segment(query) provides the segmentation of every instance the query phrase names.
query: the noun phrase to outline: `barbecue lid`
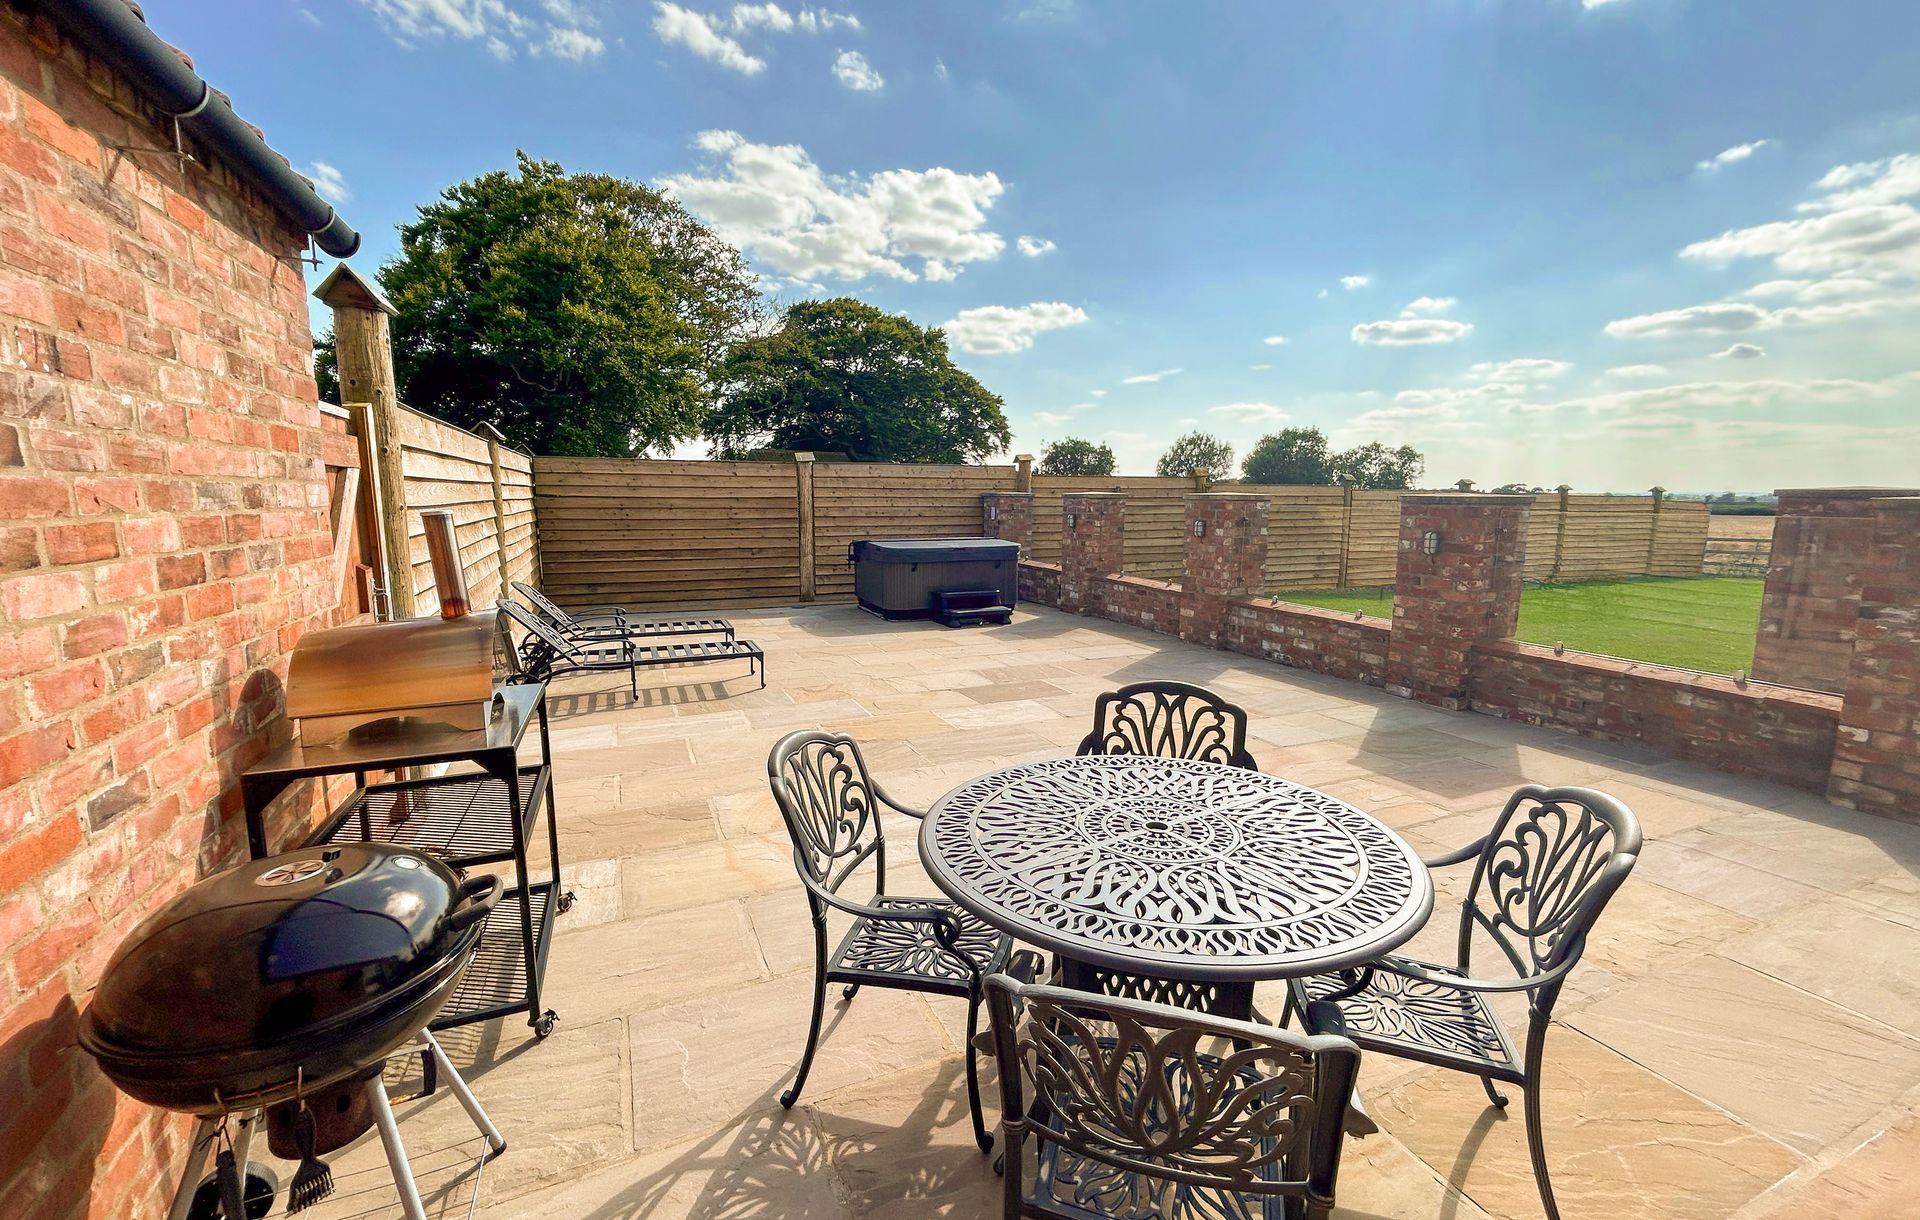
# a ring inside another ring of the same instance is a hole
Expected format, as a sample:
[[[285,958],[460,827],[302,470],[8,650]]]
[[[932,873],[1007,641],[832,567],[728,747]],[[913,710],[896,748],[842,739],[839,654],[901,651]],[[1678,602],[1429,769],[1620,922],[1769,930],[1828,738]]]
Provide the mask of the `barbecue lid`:
[[[930,539],[858,540],[850,547],[852,560],[888,560],[896,562],[929,562],[1015,559],[1018,554],[1018,544],[1011,541],[976,538],[938,538]]]
[[[80,1040],[94,1052],[175,1056],[253,1049],[351,1019],[409,980],[430,971],[467,941],[450,915],[466,895],[451,868],[429,856],[384,844],[361,843],[296,850],[247,863],[196,884],[138,925],[111,957],[83,1021]]]

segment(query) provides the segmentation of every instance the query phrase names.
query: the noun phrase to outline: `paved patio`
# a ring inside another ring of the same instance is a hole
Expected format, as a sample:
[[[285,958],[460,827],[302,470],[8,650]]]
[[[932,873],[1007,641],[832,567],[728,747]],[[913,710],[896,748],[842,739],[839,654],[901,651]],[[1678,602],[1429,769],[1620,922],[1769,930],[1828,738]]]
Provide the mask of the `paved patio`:
[[[999,1217],[998,1179],[971,1144],[961,1071],[962,1003],[869,988],[850,1006],[835,1006],[802,1104],[784,1113],[775,1099],[804,1042],[812,956],[806,910],[763,771],[769,745],[792,727],[823,726],[856,734],[876,775],[900,797],[923,804],[986,769],[1070,752],[1087,727],[1094,693],[1139,678],[1177,678],[1213,686],[1251,711],[1251,748],[1263,768],[1334,794],[1384,819],[1424,852],[1471,841],[1521,782],[1593,785],[1621,797],[1641,818],[1648,842],[1638,868],[1604,916],[1557,1012],[1545,1080],[1547,1140],[1566,1217],[1914,1216],[1912,1169],[1920,1147],[1920,828],[1837,811],[1814,796],[1481,716],[1433,711],[1366,688],[1053,611],[1020,612],[1011,627],[954,633],[928,624],[891,624],[839,606],[732,615],[770,656],[769,688],[707,668],[653,672],[636,708],[621,677],[564,679],[552,693],[563,868],[580,898],[554,942],[548,989],[563,1022],[549,1042],[536,1043],[519,1019],[458,1031],[446,1040],[511,1143],[482,1176],[479,1215],[508,1218]],[[1361,1081],[1383,1134],[1347,1143],[1340,1216],[1447,1220],[1540,1216],[1519,1114],[1492,1111],[1472,1078],[1373,1056]],[[423,1186],[440,1215],[466,1215],[471,1130],[445,1091],[399,1108]],[[334,1159],[342,1192],[310,1216],[395,1215],[376,1143],[366,1140]],[[1434,922],[1405,951],[1445,958],[1467,869],[1443,872]],[[930,894],[905,820],[889,826],[895,890]]]

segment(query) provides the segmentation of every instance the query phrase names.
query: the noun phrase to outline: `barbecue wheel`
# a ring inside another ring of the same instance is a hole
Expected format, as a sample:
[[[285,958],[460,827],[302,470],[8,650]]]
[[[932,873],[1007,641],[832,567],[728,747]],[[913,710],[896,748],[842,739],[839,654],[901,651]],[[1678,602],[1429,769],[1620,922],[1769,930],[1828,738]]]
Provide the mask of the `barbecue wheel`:
[[[558,909],[559,913],[564,913],[570,910],[576,901],[576,896],[574,892],[569,890],[563,893],[559,900]]]
[[[557,1012],[550,1010],[537,1019],[533,1027],[537,1038],[545,1039],[552,1033],[558,1022]]]
[[[265,1163],[248,1161],[243,1190],[245,1220],[261,1220],[271,1211],[277,1198],[280,1184],[277,1174]],[[226,1220],[221,1201],[221,1185],[217,1169],[205,1177],[196,1190],[186,1216],[187,1220]]]

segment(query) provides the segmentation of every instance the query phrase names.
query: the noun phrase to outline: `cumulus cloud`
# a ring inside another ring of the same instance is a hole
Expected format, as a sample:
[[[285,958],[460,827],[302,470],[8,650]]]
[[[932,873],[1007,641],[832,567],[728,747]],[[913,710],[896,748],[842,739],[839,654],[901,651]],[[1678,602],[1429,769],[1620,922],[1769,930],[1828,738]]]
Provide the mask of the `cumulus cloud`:
[[[533,18],[503,0],[360,0],[395,41],[410,50],[421,43],[444,38],[479,42],[495,59],[510,60],[521,50],[579,60],[599,55],[605,43],[587,31],[597,21],[585,0],[541,0],[545,18]]]
[[[800,29],[808,34],[842,28],[857,31],[863,28],[858,18],[852,14],[831,12],[824,10],[803,9],[798,15],[797,22]]]
[[[1669,370],[1663,365],[1647,363],[1618,366],[1607,369],[1605,375],[1611,377],[1621,379],[1643,379],[1668,375]]]
[[[884,78],[872,67],[861,53],[851,50],[842,50],[832,65],[833,76],[843,85],[852,90],[863,92],[880,91],[884,86]]]
[[[1723,334],[1753,330],[1769,325],[1770,311],[1748,302],[1720,302],[1664,311],[1612,321],[1605,326],[1606,333],[1618,338],[1651,338],[1698,333]]]
[[[1090,396],[1096,398],[1105,397],[1109,392],[1105,389],[1096,389],[1088,391]]]
[[[1368,275],[1355,274],[1342,277],[1341,282],[1342,286],[1350,292],[1366,286],[1372,281]]]
[[[351,202],[353,196],[341,171],[330,163],[314,160],[302,172],[312,183],[316,192],[333,204],[339,205]]]
[[[1269,346],[1278,346],[1283,345],[1288,341],[1285,335],[1271,335],[1263,338],[1262,343]]]
[[[1270,363],[1258,363],[1250,366],[1250,371],[1266,371],[1275,367]]]
[[[603,53],[605,46],[603,39],[577,28],[553,28],[541,48],[549,55],[578,62],[596,57]]]
[[[1765,349],[1757,345],[1744,342],[1739,342],[1733,344],[1721,351],[1714,353],[1712,358],[1742,360],[1757,359],[1765,356]]]
[[[1056,245],[1052,240],[1039,238],[1028,235],[1022,235],[1017,239],[1016,246],[1021,254],[1030,257],[1037,257],[1056,250]]]
[[[1364,345],[1403,346],[1451,343],[1464,337],[1473,330],[1472,324],[1443,318],[1416,318],[1378,321],[1353,326],[1351,333],[1352,342]]]
[[[1059,302],[1037,302],[1022,306],[986,306],[963,310],[942,325],[950,340],[963,351],[977,355],[1010,354],[1030,349],[1034,345],[1035,336],[1043,332],[1083,324],[1089,319],[1081,308]]]
[[[1449,312],[1459,304],[1456,297],[1436,297],[1422,296],[1408,303],[1401,311],[1401,318],[1409,318],[1442,314]]]
[[[1772,140],[1761,139],[1727,148],[1713,156],[1697,162],[1695,166],[1696,171],[1702,173],[1712,173],[1722,168],[1748,159],[1758,151],[1773,144]]]
[[[1546,410],[1580,410],[1594,413],[1720,410],[1804,406],[1844,407],[1880,403],[1894,398],[1915,375],[1911,373],[1878,381],[1838,378],[1806,379],[1760,379],[1741,381],[1697,381],[1572,398],[1540,405]]]
[[[755,144],[733,131],[706,131],[696,137],[695,145],[710,161],[702,172],[670,175],[658,185],[759,262],[780,273],[809,283],[829,277],[850,282],[878,275],[906,281],[951,279],[967,263],[996,258],[1006,246],[1003,237],[987,228],[987,215],[1005,188],[994,173],[966,174],[942,167],[923,170],[891,170],[872,175],[826,175],[801,146]]]
[[[1558,378],[1573,367],[1569,362],[1548,358],[1517,358],[1498,362],[1477,362],[1469,368],[1469,375],[1477,379],[1489,382],[1533,384]]]
[[[1185,369],[1176,367],[1153,372],[1128,376],[1121,379],[1121,385],[1152,384],[1183,373]]]
[[[1228,417],[1237,422],[1249,424],[1270,424],[1282,422],[1290,418],[1289,413],[1276,405],[1264,402],[1237,402],[1215,406],[1208,409],[1209,414]]]
[[[736,32],[759,28],[777,32],[790,32],[796,23],[793,15],[774,3],[756,4],[735,4],[731,11],[729,24]]]
[[[699,57],[744,75],[756,75],[765,69],[766,61],[747,52],[739,42],[717,29],[714,20],[703,14],[663,0],[655,0],[656,15],[651,27],[664,43],[681,45]]]

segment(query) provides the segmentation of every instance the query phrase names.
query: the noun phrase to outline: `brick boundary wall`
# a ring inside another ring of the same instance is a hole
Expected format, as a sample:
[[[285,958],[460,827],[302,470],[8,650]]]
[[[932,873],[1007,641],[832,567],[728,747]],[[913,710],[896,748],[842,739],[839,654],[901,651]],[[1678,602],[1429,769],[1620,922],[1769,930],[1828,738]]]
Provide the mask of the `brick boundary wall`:
[[[1883,499],[1875,504],[1875,530],[1859,579],[1860,600],[1856,639],[1841,709],[1839,733],[1827,789],[1828,798],[1843,806],[1920,822],[1920,496]]]
[[[1378,686],[1385,685],[1391,629],[1389,620],[1256,599],[1241,598],[1229,601],[1219,645],[1228,651],[1265,658],[1284,665]]]
[[[1091,582],[1088,614],[1170,635],[1177,635],[1181,629],[1182,591],[1178,584],[1135,577],[1114,575],[1094,578]]]
[[[334,623],[340,597],[329,516],[327,456],[341,447],[317,408],[301,252],[305,237],[211,160],[179,168],[169,154],[115,149],[169,149],[173,136],[109,69],[59,37],[48,19],[0,9],[0,624],[0,1217],[157,1216],[182,1160],[187,1122],[121,1096],[74,1043],[77,1018],[109,955],[138,920],[196,880],[245,854],[236,775],[287,734],[281,707],[287,654],[305,630]],[[316,785],[304,785],[276,810],[275,837],[282,842],[311,814]]]
[[[1477,645],[1472,658],[1470,688],[1472,711],[1610,741],[1637,743],[1657,752],[1735,774],[1752,776],[1816,792],[1825,791],[1842,706],[1840,697],[1755,683],[1742,688],[1733,679],[1585,654],[1556,655],[1550,648],[1508,640]]]
[[[1060,593],[1061,571],[1059,564],[1024,559],[1019,562],[1017,579],[1019,600],[1027,602],[1033,602],[1056,608],[1060,607]]]

